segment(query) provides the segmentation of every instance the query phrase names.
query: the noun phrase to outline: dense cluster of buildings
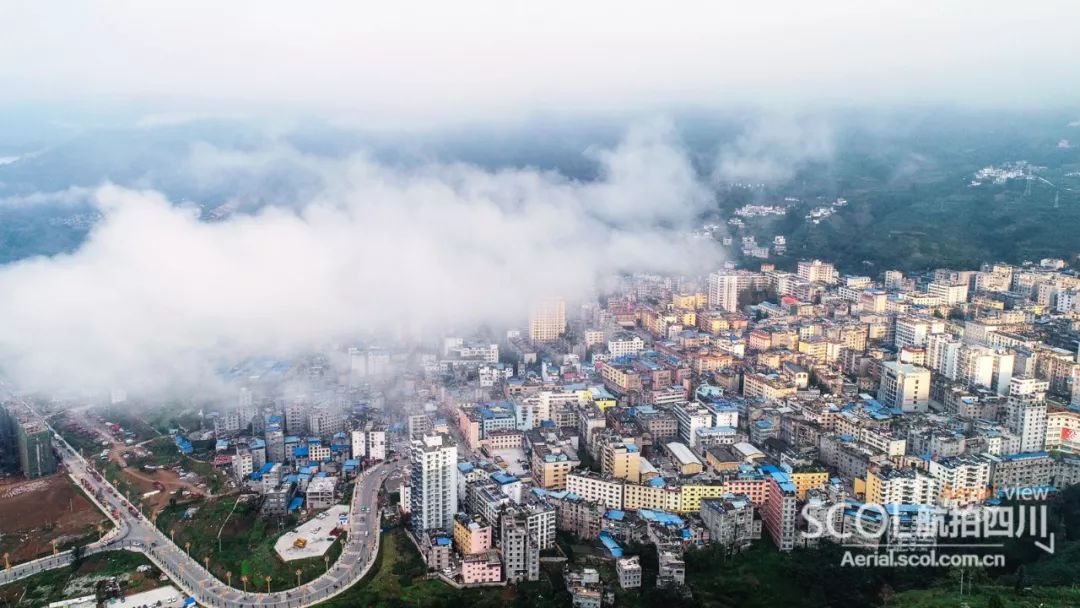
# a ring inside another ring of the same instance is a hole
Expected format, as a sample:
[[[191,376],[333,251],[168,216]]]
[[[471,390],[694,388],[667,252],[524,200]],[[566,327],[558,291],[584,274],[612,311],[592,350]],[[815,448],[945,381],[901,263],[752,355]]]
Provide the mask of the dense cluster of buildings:
[[[974,270],[938,270],[910,277],[894,270],[877,277],[841,275],[829,262],[808,260],[789,273],[764,263],[758,271],[728,267],[701,279],[634,275],[601,301],[570,304],[553,298],[533,306],[527,331],[511,330],[499,345],[448,338],[446,352],[458,352],[456,367],[429,361],[429,403],[409,421],[412,471],[408,489],[412,531],[433,569],[462,584],[489,584],[535,579],[539,560],[561,532],[594,541],[599,551],[614,561],[622,587],[640,586],[641,566],[623,547],[636,543],[655,543],[660,556],[657,584],[679,586],[684,580],[683,551],[710,542],[736,552],[763,537],[783,551],[825,539],[808,520],[828,521],[830,533],[843,534],[872,519],[890,534],[860,537],[865,544],[890,543],[926,518],[947,518],[954,507],[979,508],[1012,488],[1036,488],[1050,492],[1080,480],[1080,276],[1055,260],[1020,266],[993,264]],[[592,572],[571,571],[565,579],[576,601],[585,606],[604,595]]]
[[[309,394],[288,394],[243,387],[234,406],[208,413],[213,430],[205,432],[199,439],[212,439],[214,443],[213,466],[230,474],[235,484],[262,497],[261,512],[267,516],[285,516],[293,513],[321,511],[341,502],[344,484],[358,475],[364,468],[387,458],[387,429],[380,410],[339,384],[328,382],[321,385],[315,382],[304,385],[309,388],[323,386],[324,390],[314,390]],[[192,439],[177,429],[173,438],[181,452],[192,453]],[[369,352],[361,352],[366,370]]]

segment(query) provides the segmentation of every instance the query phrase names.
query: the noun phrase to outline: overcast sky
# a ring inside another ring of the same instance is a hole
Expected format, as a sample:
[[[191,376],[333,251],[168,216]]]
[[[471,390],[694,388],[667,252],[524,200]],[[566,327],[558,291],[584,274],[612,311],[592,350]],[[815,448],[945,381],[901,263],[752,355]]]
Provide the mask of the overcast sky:
[[[714,204],[714,183],[787,181],[802,167],[832,158],[836,139],[831,124],[798,117],[811,109],[840,105],[1075,106],[1080,100],[1080,0],[925,2],[878,0],[643,3],[622,1],[474,2],[54,2],[4,0],[0,2],[0,149],[11,148],[0,175],[18,186],[18,205],[91,198],[101,217],[84,242],[68,254],[28,257],[0,267],[0,373],[34,390],[122,387],[156,393],[184,384],[205,390],[214,371],[251,355],[296,353],[372,332],[444,328],[467,332],[478,323],[520,327],[530,305],[542,297],[593,298],[613,275],[628,271],[698,274],[717,268],[724,258],[717,241],[692,237]],[[550,170],[511,166],[480,167],[453,158],[398,166],[362,152],[319,157],[273,137],[237,147],[200,141],[196,124],[177,130],[189,145],[164,148],[130,134],[152,133],[199,118],[286,117],[373,128],[471,123],[491,130],[538,113],[585,116],[585,126],[616,115],[632,116],[620,142],[587,142],[568,159],[597,176],[589,182]],[[671,122],[641,118],[728,106],[766,109],[725,145],[703,144],[717,156],[698,164]],[[194,208],[158,189],[154,176],[172,172],[223,197],[242,211],[217,222],[200,222]],[[128,131],[100,129],[96,146],[19,146],[51,128],[76,130],[76,111],[121,117]],[[54,191],[34,192],[34,167]],[[279,202],[248,214],[245,201]]]
[[[180,119],[188,112],[230,112],[274,109],[333,112],[345,119],[423,122],[508,116],[556,107],[563,111],[656,110],[676,105],[829,103],[954,102],[965,104],[1068,104],[1080,101],[1080,3],[1074,0],[966,1],[855,0],[732,2],[551,1],[547,2],[371,2],[191,1],[178,3],[9,1],[0,3],[0,77],[5,102],[106,103],[137,100],[177,113],[151,119]]]

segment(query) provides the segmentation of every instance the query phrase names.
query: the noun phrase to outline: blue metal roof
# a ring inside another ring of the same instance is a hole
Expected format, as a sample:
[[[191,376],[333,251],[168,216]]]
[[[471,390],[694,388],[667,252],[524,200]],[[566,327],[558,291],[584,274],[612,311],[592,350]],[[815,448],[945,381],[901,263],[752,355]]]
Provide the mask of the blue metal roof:
[[[599,533],[599,539],[616,559],[623,556],[623,550],[606,530]]]
[[[656,511],[648,509],[639,509],[638,513],[643,519],[663,525],[681,527],[684,525],[684,520],[676,514],[661,511]]]
[[[505,473],[501,472],[497,472],[493,474],[492,473],[491,478],[498,483],[503,485],[512,483],[520,481],[518,477]]]

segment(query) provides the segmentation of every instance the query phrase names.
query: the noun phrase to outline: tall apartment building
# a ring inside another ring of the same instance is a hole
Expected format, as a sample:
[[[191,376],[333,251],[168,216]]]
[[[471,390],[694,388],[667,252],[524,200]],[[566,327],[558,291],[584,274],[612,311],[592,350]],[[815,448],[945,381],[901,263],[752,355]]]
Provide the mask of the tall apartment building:
[[[802,279],[812,283],[817,282],[829,284],[836,284],[838,281],[838,274],[835,268],[832,264],[816,260],[800,261],[797,268],[797,275]]]
[[[750,547],[754,539],[760,538],[760,522],[755,530],[755,507],[746,495],[727,494],[721,498],[701,500],[700,515],[705,526],[709,530],[711,542],[718,543],[725,547],[740,551]]]
[[[602,474],[615,478],[624,479],[636,483],[640,482],[640,451],[637,445],[625,442],[620,436],[603,437],[600,448],[601,456]]]
[[[941,481],[916,468],[899,469],[886,467],[879,470],[869,470],[866,475],[866,502],[881,505],[895,504],[907,505],[935,504],[940,492]]]
[[[557,525],[557,513],[556,509],[542,502],[528,502],[514,508],[518,511],[523,513],[530,536],[540,550],[552,548],[555,544]]]
[[[1053,478],[1054,470],[1054,461],[1047,452],[1023,452],[1016,454],[1005,455],[998,457],[989,457],[992,462],[992,483],[996,489],[1046,486],[1050,484]]]
[[[308,414],[310,407],[308,403],[302,399],[291,399],[286,403],[285,410],[285,429],[288,434],[293,435],[305,435],[308,431],[309,418]]]
[[[891,361],[881,364],[881,378],[878,394],[878,398],[881,403],[889,407],[898,407],[904,412],[926,412],[928,408],[931,374],[928,369],[912,365]]]
[[[1047,403],[1039,398],[1010,396],[1006,406],[1006,425],[1021,439],[1019,448],[1022,453],[1042,451],[1045,446],[1047,427]]]
[[[241,482],[247,479],[255,469],[254,464],[254,458],[250,450],[239,448],[232,458],[232,467],[234,476]]]
[[[243,420],[241,412],[237,411],[228,411],[214,418],[214,428],[215,436],[219,438],[239,433],[245,427],[251,422],[250,418]]]
[[[712,412],[703,405],[697,402],[683,402],[675,405],[672,411],[678,424],[680,440],[688,446],[693,447],[697,446],[698,429],[713,427],[715,418]]]
[[[433,427],[433,423],[430,417],[426,414],[417,414],[408,416],[407,423],[410,440],[420,440],[426,435],[431,434]]]
[[[311,411],[308,418],[308,428],[311,435],[321,437],[332,435],[341,432],[345,431],[345,418],[340,411],[327,407],[318,407]]]
[[[285,462],[285,451],[284,432],[277,429],[272,429],[267,431],[265,436],[266,444],[266,457],[269,462]]]
[[[928,294],[939,298],[944,305],[953,306],[966,302],[968,298],[968,285],[964,283],[931,282],[928,287]]]
[[[891,270],[884,273],[884,288],[891,290],[898,290],[903,289],[905,279],[904,274],[900,271]]]
[[[926,346],[926,361],[927,367],[952,380],[956,380],[959,375],[959,359],[963,343],[961,339],[951,334],[945,333],[941,333],[928,336]]]
[[[449,534],[453,529],[454,515],[457,511],[458,500],[457,487],[457,449],[445,435],[428,435],[419,440],[411,441],[411,475],[410,479],[412,526],[417,535],[421,536],[432,530],[441,530]]]
[[[569,473],[566,477],[566,490],[588,501],[601,504],[610,509],[623,509],[623,491],[624,481],[606,478],[591,472],[579,472],[577,473]]]
[[[368,457],[372,460],[379,461],[385,460],[386,456],[386,430],[368,430],[366,433]]]
[[[351,441],[352,457],[356,459],[368,458],[375,461],[385,460],[385,431],[379,430],[367,430],[365,431],[357,430],[351,432]]]
[[[636,354],[644,350],[645,346],[644,342],[641,337],[631,333],[625,332],[617,335],[607,342],[609,354],[613,357],[620,357],[625,355]]]
[[[768,497],[762,510],[762,516],[763,526],[768,532],[774,543],[780,551],[793,551],[796,536],[797,510],[797,487],[784,472],[772,471],[768,477]]]
[[[992,389],[999,394],[1003,395],[1008,393],[1011,382],[1015,359],[1015,355],[1011,351],[975,346],[965,346],[960,349],[955,379],[969,386],[979,386]]]
[[[710,307],[717,307],[729,312],[738,311],[739,283],[740,277],[736,271],[721,271],[710,274],[708,278],[708,303]]]
[[[18,424],[14,416],[4,407],[0,405],[0,474],[15,474],[20,472],[20,466],[18,450]]]
[[[954,457],[937,460],[930,460],[928,464],[928,473],[940,483],[940,504],[944,506],[966,506],[978,504],[990,497],[991,472],[992,468],[990,459],[982,457]]]
[[[1011,379],[1007,396],[1012,397],[1034,400],[1043,400],[1049,388],[1049,381],[1023,375],[1018,375]]]
[[[928,336],[945,332],[945,326],[944,320],[923,316],[906,316],[897,318],[894,339],[894,344],[898,349],[906,347],[922,347],[927,345]]]
[[[500,548],[504,569],[504,578],[510,582],[539,580],[539,557],[540,547],[535,537],[530,534],[527,519],[525,513],[514,509],[510,509],[503,512],[500,518]]]
[[[18,449],[20,465],[23,474],[27,479],[31,479],[51,474],[57,471],[58,462],[51,445],[51,433],[45,425],[39,422],[27,422],[18,426]]]
[[[545,433],[536,429],[527,432],[525,438],[530,447],[531,457],[531,470],[533,481],[538,487],[547,489],[558,490],[565,488],[567,474],[580,465],[574,445],[568,440],[559,438],[556,433],[550,432]]]
[[[530,339],[537,342],[547,342],[557,340],[566,330],[566,324],[565,301],[561,299],[548,299],[537,303],[533,307],[530,314],[529,331]]]

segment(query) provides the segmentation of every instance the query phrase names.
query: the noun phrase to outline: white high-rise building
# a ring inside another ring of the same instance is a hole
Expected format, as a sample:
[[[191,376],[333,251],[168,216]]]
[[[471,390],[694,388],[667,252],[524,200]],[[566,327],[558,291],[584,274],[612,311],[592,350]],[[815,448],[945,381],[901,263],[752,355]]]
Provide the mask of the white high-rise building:
[[[1007,424],[1020,438],[1020,452],[1035,452],[1042,451],[1045,446],[1047,422],[1047,409],[1045,401],[1010,398],[1006,410]]]
[[[1080,292],[1074,289],[1058,291],[1055,306],[1056,312],[1068,313],[1080,309]]]
[[[1048,382],[1027,377],[1014,377],[1010,383],[1008,402],[1006,408],[1006,424],[1020,439],[1019,452],[1041,452],[1045,446],[1047,427],[1047,405],[1045,401],[1045,392],[1049,386]]]
[[[992,389],[999,394],[1004,395],[1009,393],[1011,382],[1015,356],[1011,351],[993,349],[975,346],[963,346],[959,352],[957,375],[953,379],[960,381],[969,386],[980,386]]]
[[[739,282],[739,275],[734,271],[722,271],[708,275],[708,304],[712,307],[718,307],[728,312],[735,312],[738,308]]]
[[[458,508],[457,481],[457,449],[445,435],[426,435],[422,439],[411,441],[411,477],[410,481],[412,524],[414,530],[419,536],[435,529],[448,533],[452,533],[454,516]]]
[[[835,268],[832,264],[816,260],[800,261],[798,265],[797,275],[801,278],[812,283],[818,282],[829,284],[834,284],[838,282],[838,274]]]
[[[929,336],[942,333],[946,330],[944,320],[923,316],[908,316],[897,318],[896,322],[894,344],[899,349],[906,347],[926,347]]]
[[[644,342],[640,336],[627,332],[614,336],[608,343],[609,354],[613,357],[619,357],[630,354],[636,354],[644,350],[645,346]]]
[[[365,431],[354,430],[351,434],[351,455],[353,459],[361,459],[367,456],[367,435]]]
[[[1043,380],[1028,376],[1015,376],[1010,380],[1008,394],[1011,397],[1024,398],[1032,400],[1042,400],[1049,388],[1049,381]]]
[[[908,364],[891,361],[882,364],[881,380],[878,394],[878,398],[881,403],[889,407],[899,407],[904,412],[926,412],[928,408],[931,374],[928,369]]]
[[[690,447],[695,447],[699,429],[714,427],[714,415],[709,409],[696,402],[683,402],[675,404],[672,410],[678,424],[679,434],[681,440]]]
[[[367,452],[370,459],[378,461],[385,460],[386,454],[386,432],[383,430],[370,430],[366,432],[367,438]]]
[[[951,380],[957,380],[959,373],[959,362],[960,352],[963,347],[962,340],[948,333],[941,333],[928,336],[926,346],[926,359],[927,367]]]
[[[931,282],[928,287],[928,295],[939,297],[943,305],[953,306],[967,301],[968,297],[968,285],[963,283],[957,283]]]
[[[357,459],[368,458],[375,461],[385,460],[385,431],[379,430],[369,430],[365,431],[357,430],[351,433],[352,454],[352,458]]]

